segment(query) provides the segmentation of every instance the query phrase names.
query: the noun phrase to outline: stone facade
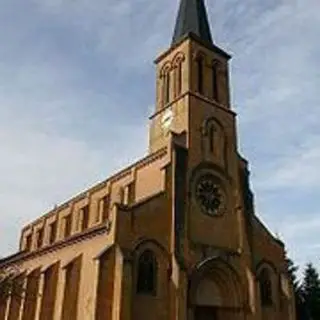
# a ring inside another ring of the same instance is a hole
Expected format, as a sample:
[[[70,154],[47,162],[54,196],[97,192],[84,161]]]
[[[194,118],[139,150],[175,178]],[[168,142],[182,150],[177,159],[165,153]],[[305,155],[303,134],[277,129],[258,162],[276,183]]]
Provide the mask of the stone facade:
[[[229,73],[229,55],[214,45],[209,45],[193,34],[189,33],[156,60],[157,103],[155,112],[150,119],[150,132],[149,155],[140,161],[64,204],[23,228],[20,241],[20,252],[0,261],[0,268],[15,266],[20,272],[17,276],[23,277],[26,289],[22,297],[13,296],[0,304],[0,320],[70,320],[108,319],[113,320],[202,320],[211,319],[294,320],[292,289],[286,273],[284,244],[273,236],[259,220],[254,211],[253,195],[249,186],[248,162],[238,153],[235,115],[230,104]]]

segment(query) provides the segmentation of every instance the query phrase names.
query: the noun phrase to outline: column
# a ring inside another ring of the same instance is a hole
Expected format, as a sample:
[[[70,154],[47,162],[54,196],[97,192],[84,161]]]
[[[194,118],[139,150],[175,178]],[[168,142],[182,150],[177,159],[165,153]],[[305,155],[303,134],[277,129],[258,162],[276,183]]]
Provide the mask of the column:
[[[40,272],[40,268],[39,268],[28,275],[26,283],[26,290],[23,308],[22,313],[22,320],[36,319],[35,318],[37,305],[37,301],[39,294]]]
[[[96,320],[112,319],[112,307],[114,290],[113,286],[114,280],[114,266],[113,262],[108,254],[109,253],[104,253],[99,259],[98,283],[97,290],[96,303],[95,318]]]
[[[61,319],[64,320],[77,319],[78,309],[78,300],[80,281],[80,276],[82,260],[82,256],[79,256],[71,262],[66,266],[64,295],[62,311]]]
[[[122,253],[118,247],[116,247],[115,254],[115,258],[114,279],[114,284],[113,291],[114,289],[113,298],[113,305],[112,320],[120,320],[120,311],[122,307],[121,305],[122,291],[123,268],[123,257]]]
[[[61,320],[62,310],[64,295],[64,290],[66,282],[66,270],[65,268],[61,268],[58,277],[57,293],[56,308],[56,314],[55,312],[54,320]]]
[[[27,278],[25,273],[23,281],[21,288],[22,287],[21,297],[21,301],[19,313],[19,318],[16,320],[22,320],[23,312],[24,307],[26,298],[27,290]]]
[[[38,296],[36,300],[36,305],[35,318],[33,319],[38,320],[40,319],[40,312],[41,308],[42,300],[44,285],[44,274],[42,273],[40,274],[39,285]]]
[[[21,289],[20,291],[20,282],[23,281],[24,275],[24,274],[19,276],[13,280],[14,284],[12,290],[9,308],[8,320],[15,320],[19,319],[21,309],[22,299],[22,295],[23,293]]]
[[[133,291],[132,284],[133,286],[132,279],[132,260],[130,256],[126,255],[124,259],[123,265],[122,282],[122,289],[121,308],[120,313],[121,311],[120,318],[122,320],[131,320],[132,310],[132,295]]]
[[[8,298],[4,299],[1,299],[0,302],[0,320],[5,320],[6,318],[8,307]]]
[[[58,275],[59,267],[59,263],[55,263],[45,270],[44,275],[44,282],[42,298],[40,312],[40,320],[53,320],[55,309],[56,292],[57,286]]]
[[[188,281],[186,272],[182,271],[180,271],[180,277],[178,293],[178,298],[177,296],[178,302],[178,307],[179,305],[178,314],[178,319],[180,320],[187,319],[188,309],[187,311],[188,305]]]

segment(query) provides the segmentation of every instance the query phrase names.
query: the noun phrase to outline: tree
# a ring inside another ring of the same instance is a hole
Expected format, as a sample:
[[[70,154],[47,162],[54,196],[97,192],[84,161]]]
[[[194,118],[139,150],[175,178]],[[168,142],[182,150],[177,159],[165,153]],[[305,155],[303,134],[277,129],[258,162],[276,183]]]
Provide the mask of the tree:
[[[0,302],[2,301],[6,301],[6,300],[10,295],[15,296],[20,296],[23,294],[24,290],[24,279],[21,273],[17,267],[7,267],[9,268],[4,268],[0,269]]]
[[[319,274],[315,268],[312,263],[308,263],[305,269],[304,274],[302,286],[302,294],[304,305],[308,315],[309,319],[315,320],[319,319],[320,315],[320,279]]]
[[[297,276],[296,274],[299,268],[299,267],[295,265],[293,261],[288,257],[286,257],[287,270],[289,278],[290,279],[293,286],[295,292],[298,290],[299,286],[299,281],[297,280]]]
[[[295,265],[293,261],[286,255],[287,272],[293,288],[295,299],[296,319],[298,320],[302,319],[305,320],[306,318],[305,314],[304,301],[302,293],[302,288],[297,276],[297,273],[299,269],[299,267]]]

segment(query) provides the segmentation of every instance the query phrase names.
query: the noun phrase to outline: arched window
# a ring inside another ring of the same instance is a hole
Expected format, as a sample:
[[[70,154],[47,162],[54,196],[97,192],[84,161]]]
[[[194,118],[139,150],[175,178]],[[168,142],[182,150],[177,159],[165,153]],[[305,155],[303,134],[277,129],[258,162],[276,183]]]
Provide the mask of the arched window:
[[[219,102],[219,98],[218,81],[218,64],[215,60],[212,65],[212,98],[218,102]]]
[[[214,149],[215,145],[214,147],[215,132],[215,128],[212,124],[209,128],[209,133],[208,131],[209,137],[209,149],[212,154],[214,151]]]
[[[204,81],[203,77],[204,71],[203,73],[204,64],[204,60],[202,56],[199,56],[197,59],[197,91],[201,94],[203,94],[203,87]]]
[[[177,65],[176,72],[176,96],[179,96],[181,94],[182,88],[182,61],[179,61]]]
[[[164,104],[166,104],[170,102],[170,84],[170,72],[168,69],[164,75],[164,92],[163,90],[164,98]]]
[[[182,52],[178,52],[174,58],[172,62],[172,65],[174,69],[174,98],[176,98],[180,95],[182,91],[183,73],[183,62],[185,61],[185,57],[183,53]]]
[[[262,306],[268,306],[272,305],[272,284],[270,274],[268,270],[269,269],[264,268],[260,273],[259,276],[259,280],[260,292],[261,302]]]
[[[224,167],[227,168],[228,164],[227,160],[228,146],[228,138],[225,131],[223,124],[214,117],[210,117],[204,121],[202,125],[202,145],[204,146],[206,155],[212,160]]]
[[[145,250],[140,256],[138,261],[137,284],[137,293],[143,294],[147,294],[156,295],[157,287],[157,261],[154,253],[150,250]]]

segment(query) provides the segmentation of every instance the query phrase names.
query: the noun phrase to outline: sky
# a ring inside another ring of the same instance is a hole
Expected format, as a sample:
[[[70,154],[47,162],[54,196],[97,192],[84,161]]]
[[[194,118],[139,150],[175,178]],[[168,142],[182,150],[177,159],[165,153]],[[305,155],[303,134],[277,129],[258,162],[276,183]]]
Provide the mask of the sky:
[[[176,0],[0,0],[0,145],[0,257],[17,251],[20,228],[54,207],[146,154],[148,139],[148,118],[152,113],[155,102],[155,71],[153,60],[170,45],[178,4]],[[252,187],[255,193],[256,213],[287,245],[290,256],[301,266],[310,260],[319,266],[320,246],[320,211],[317,201],[320,197],[320,125],[320,98],[318,92],[320,84],[319,0],[269,0],[265,1],[247,0],[207,0],[208,10],[214,41],[233,56],[230,67],[233,108],[237,113],[240,152],[250,161]]]

